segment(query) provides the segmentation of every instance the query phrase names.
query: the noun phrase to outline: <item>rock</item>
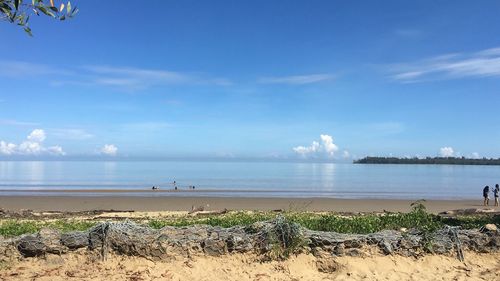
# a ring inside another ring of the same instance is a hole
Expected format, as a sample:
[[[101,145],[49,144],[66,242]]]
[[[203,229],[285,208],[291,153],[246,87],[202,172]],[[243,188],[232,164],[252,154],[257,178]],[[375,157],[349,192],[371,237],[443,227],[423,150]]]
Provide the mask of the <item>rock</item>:
[[[487,232],[489,231],[494,232],[498,231],[498,227],[494,224],[486,224],[486,225],[482,227],[482,232]]]
[[[19,241],[17,245],[17,248],[21,254],[25,257],[30,257],[41,256],[45,254],[46,253],[46,249],[45,245],[38,236],[32,235],[25,235],[19,239]]]
[[[42,228],[38,234],[39,237],[41,241],[45,246],[45,250],[47,253],[56,254],[61,254],[67,251],[67,249],[61,242],[61,233],[57,230],[52,229],[48,228]]]
[[[362,240],[364,239],[354,239],[350,240],[347,240],[344,242],[345,248],[361,248],[364,241]]]
[[[393,250],[393,248],[391,244],[389,242],[384,240],[379,243],[379,246],[382,250],[384,254],[388,255],[392,254]]]
[[[224,241],[213,239],[206,239],[203,244],[203,248],[205,253],[212,256],[220,256],[226,253],[227,251],[226,245]]]
[[[346,253],[347,256],[355,257],[359,257],[363,256],[363,252],[359,249],[355,248],[353,248],[346,251]]]
[[[266,255],[276,244],[276,224],[270,221],[257,223],[247,227],[224,228],[200,225],[179,228],[171,227],[165,227],[161,229],[154,229],[131,222],[123,222],[117,223],[107,222],[96,225],[87,232],[78,231],[64,234],[48,229],[42,229],[37,235],[24,235],[18,238],[10,239],[0,239],[0,260],[7,255],[12,255],[8,249],[12,249],[26,257],[41,256],[51,253],[60,254],[70,250],[86,247],[103,255],[110,251],[123,255],[147,257],[156,260],[192,257],[194,255],[204,255],[218,256],[234,252],[243,253],[251,251],[256,251]],[[479,252],[495,252],[500,250],[500,233],[495,225],[488,225],[479,230],[463,230],[456,228],[446,227],[434,233],[427,243],[423,243],[423,235],[418,230],[410,229],[403,235],[398,231],[388,230],[366,235],[346,234],[299,229],[301,240],[308,244],[309,250],[317,256],[321,253],[338,256],[363,256],[364,251],[372,245],[379,247],[384,254],[399,254],[409,256],[415,256],[425,252],[426,248],[430,246],[438,254],[449,254],[456,251],[457,236],[463,249]]]
[[[232,234],[225,240],[227,245],[227,248],[229,252],[238,252],[242,253],[245,252],[250,251],[254,248],[249,238],[245,234],[241,234],[237,233],[239,234]]]
[[[74,231],[76,232],[67,233],[63,233],[61,236],[60,240],[63,245],[72,250],[89,246],[89,234],[88,232],[80,231]]]
[[[408,231],[407,228],[403,228],[405,227],[401,228],[400,229],[399,231],[403,233],[406,233]]]
[[[340,244],[338,245],[334,248],[333,253],[334,254],[338,256],[343,256],[345,253],[345,248],[344,244]]]
[[[108,229],[110,224],[108,223],[103,223],[96,225],[89,230],[89,248],[92,250],[99,249],[97,248],[102,248],[104,244],[103,243],[107,234]]]
[[[143,227],[131,222],[127,222],[123,223],[116,223],[108,226],[105,236],[105,241],[109,248],[115,251],[116,253],[125,255],[146,257],[161,258],[166,256],[166,247],[168,244],[168,237],[159,234],[159,231],[147,227]]]

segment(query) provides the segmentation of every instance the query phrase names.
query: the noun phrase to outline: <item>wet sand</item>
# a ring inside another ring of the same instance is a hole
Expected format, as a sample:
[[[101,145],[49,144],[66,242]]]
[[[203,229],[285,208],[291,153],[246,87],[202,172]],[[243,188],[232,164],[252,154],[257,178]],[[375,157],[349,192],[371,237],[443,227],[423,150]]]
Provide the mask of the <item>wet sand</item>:
[[[399,212],[406,212],[410,210],[410,204],[415,200],[377,199],[346,199],[324,198],[251,198],[233,197],[163,196],[150,197],[130,196],[101,196],[97,195],[89,196],[75,196],[70,194],[62,196],[53,196],[49,195],[39,196],[4,196],[0,195],[0,208],[8,210],[15,210],[28,209],[36,211],[77,211],[100,210],[164,211],[188,211],[195,207],[203,206],[205,210],[275,210],[312,211],[359,212],[380,212],[384,211]],[[428,200],[424,204],[430,212],[436,213],[449,210],[475,208],[481,209],[486,208],[491,209],[495,207],[482,207],[482,200]]]

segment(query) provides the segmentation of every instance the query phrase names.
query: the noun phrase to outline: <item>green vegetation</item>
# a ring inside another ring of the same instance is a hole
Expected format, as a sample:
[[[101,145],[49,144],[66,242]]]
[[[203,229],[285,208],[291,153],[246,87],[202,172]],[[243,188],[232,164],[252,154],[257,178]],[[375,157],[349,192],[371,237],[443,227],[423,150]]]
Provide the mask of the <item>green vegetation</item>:
[[[366,157],[361,159],[353,161],[356,164],[437,164],[460,165],[500,165],[500,158],[496,159],[490,158],[491,159],[484,158],[478,159],[474,159],[462,157],[443,157],[409,158],[385,157]]]
[[[416,229],[427,236],[444,225],[459,226],[465,229],[479,228],[491,222],[500,226],[500,215],[464,216],[445,218],[427,213],[421,200],[412,204],[412,212],[405,213],[366,214],[347,216],[331,213],[289,212],[280,213],[286,220],[311,230],[326,231],[332,231],[342,233],[349,233],[366,234],[388,229],[397,230],[401,228]],[[275,219],[278,214],[274,212],[248,212],[241,211],[218,215],[171,217],[159,219],[143,219],[136,221],[156,229],[166,226],[172,226],[179,227],[203,224],[222,227],[243,226],[248,226],[256,222]],[[0,236],[15,236],[27,233],[35,233],[45,226],[65,232],[79,230],[85,230],[95,225],[97,221],[88,221],[75,219],[47,221],[41,220],[0,220]]]
[[[28,233],[34,233],[38,232],[41,228],[51,228],[59,230],[63,232],[77,231],[82,230],[86,230],[90,228],[96,224],[96,222],[77,220],[61,220],[51,221],[29,220],[5,220],[0,222],[0,235],[8,237],[17,236]]]
[[[265,232],[266,237],[260,237],[269,242],[272,246],[271,250],[266,253],[267,257],[273,260],[284,260],[288,258],[293,254],[297,254],[307,245],[307,241],[304,237],[301,230],[299,225],[286,219],[285,217],[280,215],[273,222],[271,231]]]
[[[31,15],[43,15],[62,21],[73,17],[78,12],[78,8],[72,6],[70,0],[66,3],[61,2],[59,5],[55,4],[53,0],[45,1],[47,0],[34,0],[30,1],[16,0],[0,0],[0,19],[21,26],[31,37],[32,35],[31,29],[28,25],[29,21]]]
[[[500,223],[500,217],[463,217],[451,219],[445,219],[435,215],[427,213],[422,201],[416,201],[412,206],[412,212],[406,213],[368,214],[364,215],[344,216],[337,214],[330,213],[286,212],[282,214],[286,219],[311,230],[326,231],[330,231],[342,233],[349,233],[366,234],[388,229],[398,230],[401,228],[415,228],[421,231],[432,232],[446,224],[461,226],[465,228],[477,228],[487,223]],[[156,220],[149,221],[149,226],[156,228],[161,228],[165,226],[186,226],[200,224],[205,224],[213,226],[229,227],[236,226],[247,226],[259,221],[264,221],[274,219],[277,214],[266,212],[262,213],[242,212],[233,212],[224,215],[210,216],[204,218],[194,217],[187,217]]]

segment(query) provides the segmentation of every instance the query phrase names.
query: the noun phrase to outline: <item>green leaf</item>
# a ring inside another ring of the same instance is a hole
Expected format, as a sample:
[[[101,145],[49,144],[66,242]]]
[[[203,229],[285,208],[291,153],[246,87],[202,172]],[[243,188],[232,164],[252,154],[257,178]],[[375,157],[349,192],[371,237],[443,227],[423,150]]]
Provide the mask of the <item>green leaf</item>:
[[[18,10],[20,5],[21,0],[16,0],[14,1],[14,5],[16,9],[17,10]]]
[[[48,8],[52,9],[51,10],[57,13],[58,11],[58,9],[56,7],[52,6]]]
[[[39,11],[40,11],[46,15],[48,16],[55,17],[55,16],[52,12],[48,10],[43,6],[39,6],[37,7]]]
[[[33,36],[31,29],[29,27],[25,26],[24,29],[25,32],[28,33],[29,36]]]
[[[0,3],[0,8],[3,12],[4,10],[8,11],[11,11],[11,7],[8,5],[4,3]]]
[[[66,18],[65,14],[64,16],[63,14],[59,19],[62,21],[64,21]]]
[[[67,14],[70,14],[71,10],[71,3],[72,2],[68,1],[67,6]]]

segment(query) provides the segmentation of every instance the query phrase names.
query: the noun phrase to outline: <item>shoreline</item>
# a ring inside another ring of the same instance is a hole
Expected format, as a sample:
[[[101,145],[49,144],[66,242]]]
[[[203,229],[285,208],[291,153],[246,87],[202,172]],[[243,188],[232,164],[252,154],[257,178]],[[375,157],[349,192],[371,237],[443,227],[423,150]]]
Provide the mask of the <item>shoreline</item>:
[[[137,211],[188,211],[201,206],[206,210],[248,210],[269,211],[276,210],[309,211],[358,212],[407,212],[411,210],[410,204],[416,201],[407,199],[350,199],[328,198],[289,198],[267,197],[216,197],[182,196],[174,197],[170,196],[150,197],[128,196],[78,196],[70,195],[56,196],[50,195],[44,196],[18,195],[0,196],[0,208],[16,211],[26,209],[37,211],[85,211],[96,210]],[[483,207],[481,197],[477,200],[426,200],[424,204],[429,212],[436,213],[450,210],[475,208],[480,209],[491,209],[500,210],[491,205]]]

